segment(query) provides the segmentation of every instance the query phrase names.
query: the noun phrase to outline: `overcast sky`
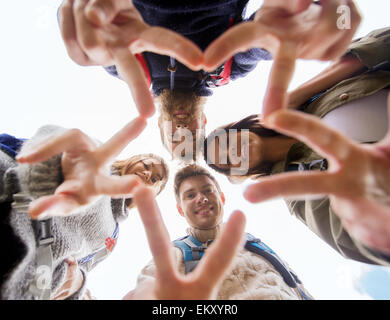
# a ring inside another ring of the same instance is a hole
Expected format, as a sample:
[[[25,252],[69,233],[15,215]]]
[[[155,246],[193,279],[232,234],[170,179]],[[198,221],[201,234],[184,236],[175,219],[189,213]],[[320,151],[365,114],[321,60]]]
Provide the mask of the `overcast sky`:
[[[110,76],[101,67],[82,67],[75,64],[67,55],[56,21],[56,12],[61,0],[13,0],[3,4],[0,14],[0,25],[2,44],[1,54],[2,70],[0,81],[0,132],[26,138],[32,136],[39,127],[46,124],[54,124],[69,128],[75,127],[104,142],[129,121],[138,115],[126,84]],[[295,271],[315,298],[320,299],[372,299],[389,298],[388,287],[388,268],[370,268],[366,265],[344,259],[293,217],[289,213],[282,199],[251,206],[242,196],[245,185],[231,185],[224,176],[215,174],[227,198],[225,209],[225,219],[235,208],[247,213],[247,231],[259,237],[276,251]],[[90,273],[88,286],[98,299],[120,299],[135,286],[137,276],[142,268],[151,258],[142,225],[136,210],[132,210],[129,218],[120,226],[119,242],[111,256]],[[206,105],[205,112],[208,120],[206,133],[223,124],[238,120],[248,115],[261,112],[261,105],[270,68],[272,62],[261,62],[249,76],[217,89]],[[171,176],[166,188],[157,199],[172,239],[185,235],[186,222],[176,211],[174,199],[172,181],[176,166],[170,162]],[[120,155],[122,159],[138,153],[151,152],[159,154],[169,161],[170,157],[161,145],[156,115],[148,121],[148,126],[139,138],[128,146]],[[364,35],[373,30],[388,25],[389,2],[381,0],[356,0],[365,18],[356,36]],[[309,61],[299,61],[291,89],[321,71],[328,64]],[[262,3],[254,1],[254,6]]]

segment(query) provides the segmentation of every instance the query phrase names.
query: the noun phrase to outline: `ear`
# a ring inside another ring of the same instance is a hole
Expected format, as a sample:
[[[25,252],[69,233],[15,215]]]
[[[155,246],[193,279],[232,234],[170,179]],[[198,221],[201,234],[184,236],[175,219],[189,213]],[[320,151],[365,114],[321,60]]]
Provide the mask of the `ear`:
[[[223,204],[225,205],[225,200],[226,202],[225,196],[223,192],[220,192],[220,196]]]
[[[177,202],[176,207],[180,215],[184,217],[184,213],[183,210]]]
[[[204,113],[202,113],[203,115],[204,121],[204,125],[208,124],[207,123],[207,119]]]
[[[162,122],[162,118],[161,114],[158,118],[158,126],[161,130]]]

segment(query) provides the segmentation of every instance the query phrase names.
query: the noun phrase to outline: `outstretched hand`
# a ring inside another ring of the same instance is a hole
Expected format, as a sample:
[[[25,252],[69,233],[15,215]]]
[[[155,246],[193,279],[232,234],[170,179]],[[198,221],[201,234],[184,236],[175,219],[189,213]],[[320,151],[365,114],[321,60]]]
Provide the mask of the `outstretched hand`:
[[[317,118],[300,112],[284,111],[279,111],[267,118],[267,126],[300,140],[327,159],[329,166],[327,171],[317,172],[311,172],[287,173],[260,179],[262,181],[248,187],[245,193],[245,198],[251,202],[258,202],[281,196],[292,198],[304,195],[329,195],[332,208],[339,217],[348,233],[368,246],[386,253],[390,253],[390,130],[383,140],[375,144],[358,144],[350,140],[334,130],[327,127]],[[390,109],[390,95],[388,105]]]
[[[142,118],[136,118],[117,133],[108,141],[99,147],[86,135],[78,129],[71,129],[59,136],[52,137],[43,142],[38,146],[17,156],[17,162],[32,164],[44,161],[54,156],[62,153],[61,164],[64,181],[56,190],[54,194],[41,197],[31,203],[29,209],[30,217],[36,219],[45,216],[63,216],[71,213],[83,206],[91,203],[98,195],[123,196],[131,194],[134,188],[142,182],[136,176],[130,175],[121,177],[110,176],[107,165],[125,146],[142,132],[146,125],[146,121]]]
[[[294,72],[296,59],[300,58],[304,59],[333,60],[344,54],[361,21],[361,17],[353,1],[349,0],[323,0],[320,5],[313,4],[312,0],[265,0],[263,5],[257,12],[253,21],[242,23],[230,29],[216,40],[205,51],[205,65],[208,70],[212,70],[238,52],[246,51],[251,48],[264,48],[272,53],[274,60],[264,101],[262,113],[265,118],[275,110],[287,107],[287,91]],[[342,11],[337,10],[345,8],[345,21],[341,15]]]
[[[215,299],[219,285],[228,271],[239,248],[242,243],[245,224],[245,216],[237,210],[230,218],[220,235],[213,243],[207,251],[197,267],[193,272],[185,276],[180,274],[175,263],[173,248],[168,232],[163,222],[152,192],[146,187],[138,187],[134,195],[134,199],[140,213],[145,229],[151,251],[154,258],[157,273],[155,279],[147,281],[137,288],[136,292],[132,291],[124,299],[192,300]]]
[[[174,57],[193,69],[199,69],[203,59],[203,54],[199,48],[189,40],[173,31],[163,28],[150,26],[145,23],[131,0],[64,0],[59,11],[59,18],[61,33],[69,55],[75,62],[81,65],[100,65],[104,66],[117,65],[121,76],[128,84],[131,90],[137,107],[141,116],[150,118],[154,113],[155,109],[153,101],[144,72],[133,54],[145,51],[149,51]],[[118,52],[117,48],[127,48]]]

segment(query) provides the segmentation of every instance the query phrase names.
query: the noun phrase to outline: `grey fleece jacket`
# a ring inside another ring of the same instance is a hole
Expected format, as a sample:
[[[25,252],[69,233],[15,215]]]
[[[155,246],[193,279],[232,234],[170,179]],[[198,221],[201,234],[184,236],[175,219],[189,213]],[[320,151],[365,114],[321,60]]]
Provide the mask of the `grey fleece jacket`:
[[[78,212],[66,217],[54,217],[51,230],[54,238],[52,246],[53,256],[53,266],[51,296],[64,284],[68,266],[65,259],[73,257],[79,260],[100,249],[104,248],[106,239],[112,235],[116,227],[117,222],[127,217],[128,213],[124,203],[124,199],[112,199],[108,196],[101,196],[93,203],[82,208]],[[27,204],[43,195],[53,194],[55,190],[63,180],[61,166],[61,155],[56,156],[44,162],[32,165],[20,164],[0,150],[0,202],[12,202],[19,205]],[[35,299],[34,295],[29,292],[29,287],[37,271],[35,232],[27,212],[21,212],[11,208],[7,222],[11,227],[15,236],[25,247],[16,264],[6,276],[1,286],[0,299]],[[21,152],[40,144],[45,138],[63,133],[66,129],[54,126],[46,126],[39,129],[37,133],[29,140],[24,143]],[[92,260],[80,266],[84,277],[82,288],[69,299],[81,299],[86,289],[86,274],[97,264]],[[22,193],[24,197],[13,197],[18,193]],[[8,241],[15,241],[14,237]]]

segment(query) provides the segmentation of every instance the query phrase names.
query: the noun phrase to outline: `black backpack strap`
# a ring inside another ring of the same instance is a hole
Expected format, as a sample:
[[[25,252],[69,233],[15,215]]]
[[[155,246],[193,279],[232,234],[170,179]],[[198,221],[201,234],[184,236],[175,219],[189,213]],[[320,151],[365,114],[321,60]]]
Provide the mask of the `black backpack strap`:
[[[51,296],[51,292],[53,268],[53,263],[52,244],[54,241],[52,230],[53,218],[50,218],[42,220],[31,220],[31,224],[36,238],[36,255],[35,253],[36,270],[33,279],[28,288],[29,292],[33,295],[34,299],[39,300],[49,300]],[[29,195],[20,192],[13,195],[12,208],[17,212],[23,214],[28,215],[28,209],[29,205],[32,200]]]

